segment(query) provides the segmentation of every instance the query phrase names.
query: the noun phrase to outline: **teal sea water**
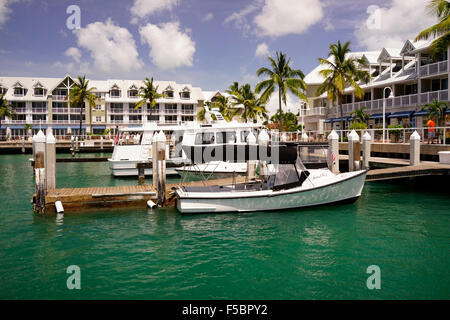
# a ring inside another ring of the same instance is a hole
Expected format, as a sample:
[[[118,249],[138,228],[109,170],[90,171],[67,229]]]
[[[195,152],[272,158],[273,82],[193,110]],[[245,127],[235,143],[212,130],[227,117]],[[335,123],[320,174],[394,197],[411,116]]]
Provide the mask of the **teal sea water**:
[[[0,299],[450,299],[450,194],[449,181],[424,179],[394,183],[378,182],[367,183],[360,199],[355,204],[290,211],[240,214],[181,215],[175,210],[129,209],[68,213],[60,220],[54,216],[38,217],[33,214],[30,199],[34,187],[31,167],[27,160],[30,155],[0,155]],[[136,183],[136,179],[113,179],[106,163],[57,163],[58,187],[107,186]],[[81,290],[68,290],[66,267],[77,264],[81,270]],[[377,264],[381,270],[381,290],[368,290],[366,268]]]

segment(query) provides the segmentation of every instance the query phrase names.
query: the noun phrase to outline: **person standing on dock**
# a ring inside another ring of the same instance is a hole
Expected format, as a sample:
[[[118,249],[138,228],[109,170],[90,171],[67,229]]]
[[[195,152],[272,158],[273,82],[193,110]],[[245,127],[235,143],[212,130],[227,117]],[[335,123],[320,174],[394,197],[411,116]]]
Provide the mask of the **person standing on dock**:
[[[432,145],[435,137],[435,130],[436,132],[435,126],[435,122],[432,116],[432,118],[429,119],[426,124],[428,128],[428,144],[430,144],[430,140]]]

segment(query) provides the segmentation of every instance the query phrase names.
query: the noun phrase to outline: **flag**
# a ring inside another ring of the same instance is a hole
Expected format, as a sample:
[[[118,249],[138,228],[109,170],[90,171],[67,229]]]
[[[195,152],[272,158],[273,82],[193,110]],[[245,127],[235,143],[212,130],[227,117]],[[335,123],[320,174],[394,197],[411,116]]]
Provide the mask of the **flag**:
[[[335,152],[331,152],[331,158],[333,162],[336,160],[334,153]]]

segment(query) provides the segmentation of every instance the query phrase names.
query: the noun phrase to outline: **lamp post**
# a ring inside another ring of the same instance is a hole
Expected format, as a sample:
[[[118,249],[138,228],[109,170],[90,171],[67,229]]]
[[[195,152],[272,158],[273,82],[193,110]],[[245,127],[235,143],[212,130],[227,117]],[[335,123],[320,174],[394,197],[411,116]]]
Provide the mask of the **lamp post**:
[[[385,143],[385,117],[386,99],[385,90],[388,89],[390,90],[390,94],[388,98],[393,98],[392,89],[389,87],[385,87],[383,90],[383,122],[382,131],[383,129],[382,143]]]

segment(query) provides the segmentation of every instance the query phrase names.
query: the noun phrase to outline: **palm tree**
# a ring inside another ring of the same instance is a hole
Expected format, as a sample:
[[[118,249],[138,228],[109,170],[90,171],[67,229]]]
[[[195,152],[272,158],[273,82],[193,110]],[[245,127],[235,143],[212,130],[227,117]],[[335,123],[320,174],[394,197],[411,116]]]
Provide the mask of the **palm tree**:
[[[369,121],[370,115],[365,112],[365,107],[362,107],[362,108],[352,111],[351,114],[354,121],[359,121],[359,122],[367,124],[368,119]]]
[[[206,104],[210,109],[214,108],[218,108],[223,117],[226,121],[230,121],[232,120],[234,116],[238,115],[241,111],[240,109],[235,109],[231,107],[231,102],[229,101],[229,97],[225,97],[225,96],[220,95],[215,98],[214,102],[206,102]]]
[[[303,92],[306,88],[306,84],[304,81],[304,74],[301,70],[293,69],[290,66],[291,60],[286,58],[286,55],[281,52],[276,52],[276,61],[272,57],[268,57],[270,63],[271,69],[264,67],[257,70],[257,76],[265,75],[268,79],[261,81],[255,88],[256,93],[264,92],[261,95],[262,102],[267,102],[277,86],[278,88],[279,112],[282,113],[282,101],[286,106],[286,94],[288,90],[300,99],[306,100],[306,96]],[[282,127],[282,116],[279,119],[280,131]]]
[[[229,86],[227,90],[225,90],[225,92],[231,95],[233,95],[233,92],[238,92],[240,90],[239,83],[235,81],[234,83],[233,81],[233,84]]]
[[[368,82],[370,79],[370,74],[361,68],[367,67],[367,63],[364,59],[349,57],[350,50],[349,48],[350,42],[346,42],[342,47],[340,40],[335,44],[330,44],[329,60],[321,58],[318,59],[319,63],[327,67],[319,72],[325,79],[323,83],[317,88],[316,95],[319,96],[326,92],[330,101],[339,103],[340,112],[340,128],[343,129],[343,102],[344,90],[349,86],[353,88],[355,96],[361,99],[364,95],[364,91],[358,84],[359,81]]]
[[[92,109],[96,104],[97,96],[92,92],[97,88],[93,87],[89,88],[89,80],[86,80],[85,76],[78,76],[77,80],[73,86],[70,90],[68,96],[66,96],[66,101],[69,101],[71,105],[76,106],[74,107],[80,108],[80,115],[79,136],[82,132],[83,115],[83,111],[85,108],[86,101]]]
[[[206,111],[205,105],[202,105],[201,109],[198,111],[197,116],[197,120],[202,121],[206,120],[205,119]],[[206,102],[206,106],[207,105],[211,102]]]
[[[440,21],[436,24],[426,29],[421,32],[416,36],[415,41],[423,39],[427,39],[431,37],[439,37],[433,41],[430,48],[433,56],[435,57],[438,53],[441,53],[446,51],[450,42],[450,2],[445,0],[431,0],[428,6],[429,9],[432,14],[437,16]]]
[[[234,106],[243,105],[244,109],[242,113],[242,117],[246,123],[250,119],[255,120],[258,114],[264,113],[266,112],[263,103],[264,101],[257,97],[251,88],[251,85],[247,83],[240,87],[236,90],[230,91],[231,96],[233,100],[231,104]]]
[[[5,98],[4,100],[4,94],[0,95],[0,129],[3,116],[4,117],[12,118],[15,116],[15,112],[13,111],[12,106]]]
[[[147,76],[144,82],[144,86],[139,87],[139,92],[138,96],[142,99],[138,102],[137,102],[134,109],[136,110],[141,107],[147,105],[147,101],[149,103],[150,109],[150,119],[154,108],[156,105],[156,100],[160,98],[166,97],[166,95],[165,94],[161,94],[157,92],[158,88],[158,86],[154,86],[153,83],[153,78],[152,76],[151,81]]]
[[[438,101],[437,99],[433,99],[432,103],[427,104],[424,106],[428,113],[429,118],[436,117],[436,123],[438,127],[443,123],[444,119],[445,110],[444,110],[447,106],[446,102]]]

